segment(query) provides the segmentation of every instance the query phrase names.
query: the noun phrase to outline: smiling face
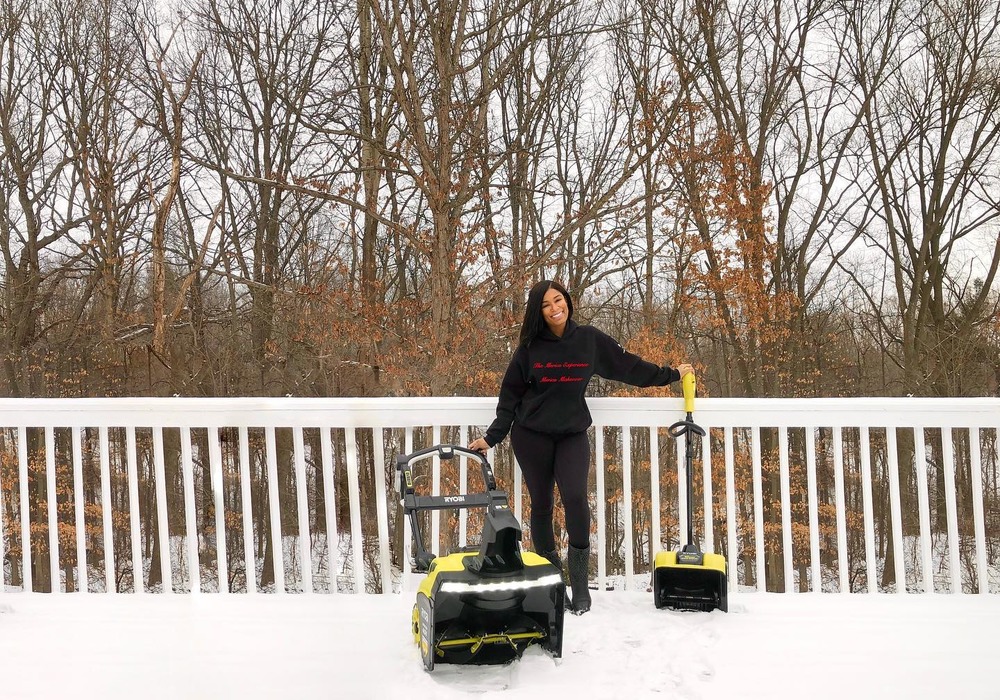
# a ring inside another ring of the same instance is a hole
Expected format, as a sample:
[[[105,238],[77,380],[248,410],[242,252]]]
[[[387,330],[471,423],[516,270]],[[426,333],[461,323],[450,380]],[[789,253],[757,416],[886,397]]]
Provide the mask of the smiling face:
[[[561,337],[565,329],[569,316],[567,301],[562,293],[555,288],[550,288],[543,297],[541,309],[543,317],[550,330],[556,335]]]

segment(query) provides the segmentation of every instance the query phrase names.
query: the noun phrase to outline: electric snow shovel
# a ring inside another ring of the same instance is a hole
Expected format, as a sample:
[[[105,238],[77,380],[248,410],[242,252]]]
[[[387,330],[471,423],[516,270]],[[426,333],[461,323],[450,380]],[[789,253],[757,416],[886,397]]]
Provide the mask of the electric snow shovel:
[[[686,419],[670,426],[668,431],[673,438],[685,437],[685,461],[687,504],[686,543],[680,551],[661,551],[654,558],[653,581],[654,602],[657,608],[702,611],[709,612],[716,608],[728,612],[727,593],[727,567],[725,559],[721,554],[703,553],[693,541],[693,450],[691,433],[695,433],[704,439],[706,431],[692,421],[696,381],[694,373],[689,373],[682,378]]]

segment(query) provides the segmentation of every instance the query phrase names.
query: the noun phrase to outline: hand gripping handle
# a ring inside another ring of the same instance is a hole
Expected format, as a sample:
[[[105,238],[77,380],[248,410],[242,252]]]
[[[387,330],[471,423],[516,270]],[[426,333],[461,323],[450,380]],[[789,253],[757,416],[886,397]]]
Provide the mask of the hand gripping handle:
[[[690,372],[682,378],[682,385],[684,400],[685,411],[689,414],[693,413],[694,409],[694,402],[696,390],[696,378],[694,372]]]
[[[686,420],[677,422],[672,425],[668,428],[668,433],[675,438],[690,432],[694,433],[701,436],[705,435],[705,430],[693,422],[692,416],[694,409],[694,402],[696,390],[696,378],[694,372],[690,372],[682,377],[682,385],[685,410],[687,415]]]

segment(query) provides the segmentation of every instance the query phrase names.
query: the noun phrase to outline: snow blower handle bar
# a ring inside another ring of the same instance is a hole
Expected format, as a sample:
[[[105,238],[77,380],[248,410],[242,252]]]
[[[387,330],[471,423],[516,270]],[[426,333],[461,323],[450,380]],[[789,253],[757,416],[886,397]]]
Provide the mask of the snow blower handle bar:
[[[421,511],[430,510],[461,509],[479,507],[487,509],[487,525],[494,518],[503,523],[514,517],[509,513],[507,494],[498,488],[492,468],[483,454],[458,445],[436,445],[410,454],[397,456],[396,466],[400,476],[400,494],[405,516],[409,518],[415,545],[414,561],[418,571],[427,571],[436,555],[425,547],[417,514]],[[458,453],[479,460],[482,470],[485,488],[484,492],[452,495],[416,495],[411,465],[415,461],[436,455],[442,459],[453,459]],[[514,519],[513,524],[520,538],[520,528]]]
[[[400,477],[399,485],[402,504],[406,514],[424,510],[436,510],[484,507],[492,510],[499,506],[507,506],[507,493],[499,489],[491,466],[483,454],[461,446],[444,444],[423,449],[410,454],[397,456],[396,465]],[[480,462],[484,486],[482,491],[464,494],[444,495],[416,495],[411,465],[413,462],[436,455],[442,459],[452,459],[458,454],[475,458]]]

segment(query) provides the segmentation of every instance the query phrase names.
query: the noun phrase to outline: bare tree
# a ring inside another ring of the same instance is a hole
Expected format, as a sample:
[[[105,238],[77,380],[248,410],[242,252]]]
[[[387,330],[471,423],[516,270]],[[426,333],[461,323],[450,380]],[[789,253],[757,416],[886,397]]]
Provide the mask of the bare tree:
[[[540,266],[551,262],[538,260],[551,223],[545,217],[545,194],[553,184],[550,162],[557,136],[554,131],[560,96],[580,79],[586,44],[595,31],[594,22],[584,13],[569,6],[555,16],[538,42],[519,42],[518,37],[531,31],[532,16],[524,15],[511,19],[513,37],[497,46],[496,53],[509,56],[516,66],[505,81],[498,82],[497,102],[489,127],[492,140],[500,144],[497,154],[503,161],[494,178],[503,196],[482,198],[485,221],[484,240],[489,273],[486,281],[498,301],[497,306],[513,320],[520,314],[524,288]],[[511,335],[517,328],[510,322],[506,331]],[[490,159],[492,152],[483,152],[483,159]]]
[[[167,266],[167,232],[171,217],[175,214],[187,165],[184,158],[185,126],[191,118],[185,107],[191,95],[202,53],[196,51],[190,61],[172,60],[170,55],[180,53],[171,50],[181,25],[175,26],[165,40],[159,35],[160,23],[155,15],[135,27],[136,42],[144,51],[142,60],[137,62],[136,82],[146,93],[150,109],[148,126],[158,135],[164,151],[163,182],[153,182],[154,172],[148,172],[153,221],[151,230],[150,289],[151,303],[152,351],[160,357],[165,353],[168,327],[180,316],[186,291],[194,277],[194,272],[187,274],[174,302],[169,305],[166,286]],[[180,75],[173,74],[175,69],[180,71]]]
[[[12,396],[41,395],[47,390],[40,377],[28,369],[37,342],[48,334],[46,311],[61,282],[84,253],[70,237],[88,218],[72,195],[77,184],[73,156],[57,130],[63,109],[60,79],[70,68],[68,55],[59,49],[60,29],[47,3],[3,2],[0,28],[3,56],[0,66],[0,244],[4,260],[0,338],[7,388]]]
[[[995,283],[1000,257],[995,221],[1000,213],[1000,189],[995,166],[1000,136],[1000,65],[996,49],[1000,4],[989,2],[878,3],[879,15],[887,19],[877,30],[863,24],[871,10],[855,15],[851,30],[857,39],[855,71],[865,91],[864,126],[871,163],[872,195],[867,211],[865,239],[886,257],[885,282],[861,280],[871,307],[881,311],[875,318],[889,340],[887,351],[902,373],[895,392],[944,395],[964,392],[962,350],[997,313]],[[871,75],[886,74],[884,84],[873,84]]]
[[[468,221],[462,221],[467,203],[489,182],[476,167],[476,158],[486,146],[483,139],[490,98],[499,80],[505,79],[511,63],[493,64],[491,49],[501,40],[507,21],[528,3],[519,1],[494,3],[479,8],[470,0],[453,0],[432,5],[403,2],[373,3],[371,7],[374,27],[385,53],[394,99],[400,108],[402,152],[393,159],[393,164],[405,171],[427,206],[429,222],[417,218],[412,225],[415,246],[429,261],[430,313],[431,392],[443,390],[451,373],[448,368],[449,342],[454,324],[454,299],[458,284],[456,259],[467,242]],[[429,223],[429,234],[418,230]]]
[[[250,348],[254,365],[259,369],[258,390],[281,390],[281,356],[274,333],[279,306],[277,302],[287,280],[288,265],[302,246],[309,243],[310,221],[325,205],[321,196],[293,201],[293,193],[326,192],[334,188],[335,154],[321,128],[335,107],[330,100],[339,71],[337,65],[345,43],[338,29],[341,6],[333,2],[269,2],[261,4],[242,0],[207,0],[193,13],[192,24],[206,37],[200,71],[195,82],[195,109],[199,124],[196,142],[188,151],[198,164],[217,174],[217,191],[225,203],[222,221],[226,250],[233,256],[240,281],[249,297]]]
[[[762,256],[756,284],[760,284],[758,303],[741,310],[718,288],[723,282],[722,258],[708,248],[698,258],[715,280],[714,315],[723,318],[719,339],[725,365],[737,371],[731,378],[720,378],[726,390],[762,396],[785,392],[791,376],[823,379],[813,337],[827,332],[825,310],[832,302],[827,282],[838,269],[838,262],[859,236],[853,211],[865,194],[852,186],[865,162],[861,146],[859,98],[851,73],[845,68],[848,48],[842,43],[844,14],[839,5],[808,0],[774,3],[733,4],[695,0],[663,9],[661,31],[677,63],[682,89],[690,96],[692,113],[701,117],[692,123],[686,147],[700,149],[699,143],[713,143],[720,156],[742,164],[728,179],[756,201],[732,223],[746,230],[728,243],[709,227],[718,222],[703,194],[682,196],[702,210],[693,222],[703,247],[711,243],[745,251],[751,246]],[[759,318],[770,329],[754,331],[744,326],[746,318]],[[686,188],[702,180],[685,174]],[[715,180],[725,179],[725,168]]]

